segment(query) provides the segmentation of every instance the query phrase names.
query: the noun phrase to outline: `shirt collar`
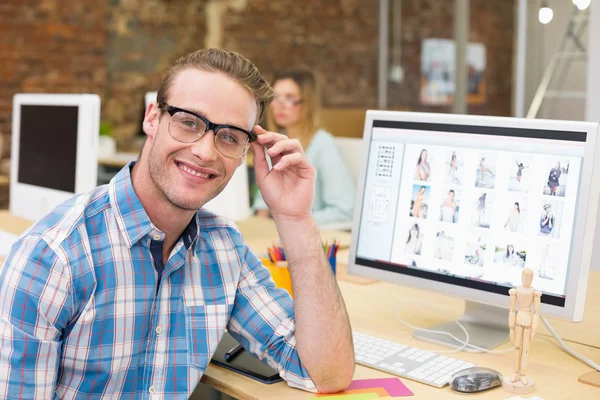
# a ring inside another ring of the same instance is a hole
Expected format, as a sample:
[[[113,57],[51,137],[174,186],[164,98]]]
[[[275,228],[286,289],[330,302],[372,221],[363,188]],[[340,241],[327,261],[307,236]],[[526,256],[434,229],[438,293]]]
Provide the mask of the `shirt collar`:
[[[164,240],[165,234],[152,223],[142,204],[134,190],[131,179],[131,171],[136,162],[130,162],[117,173],[110,182],[109,187],[109,194],[111,203],[117,223],[127,243],[128,247],[132,247],[140,240],[148,235],[154,240]],[[198,216],[196,212],[195,216],[183,232],[183,238],[186,249],[194,244],[199,234],[199,225],[197,221]]]

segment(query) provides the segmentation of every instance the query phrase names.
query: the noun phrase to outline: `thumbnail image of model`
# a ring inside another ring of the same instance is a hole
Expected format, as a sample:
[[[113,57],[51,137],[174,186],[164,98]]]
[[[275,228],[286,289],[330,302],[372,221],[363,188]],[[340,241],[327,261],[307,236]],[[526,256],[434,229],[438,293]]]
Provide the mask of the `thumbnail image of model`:
[[[486,247],[487,247],[482,237],[475,234],[474,236],[473,233],[467,241],[464,259],[464,263],[468,265],[482,267],[484,264],[484,258]]]
[[[523,228],[521,208],[519,202],[515,202],[512,208],[505,224],[504,228],[511,232],[523,232]]]
[[[413,191],[409,215],[413,217],[420,218],[427,218],[428,203],[430,188],[427,186],[413,185]]]
[[[450,190],[448,193],[447,199],[443,202],[440,211],[440,221],[452,223],[456,223],[458,219],[459,207],[459,202],[456,198],[456,194],[454,190]]]
[[[450,184],[461,185],[461,178],[463,167],[463,160],[457,155],[456,151],[452,151],[449,155],[449,157],[446,162],[446,172],[444,182]]]
[[[548,174],[548,179],[545,187],[544,188],[544,194],[554,196],[560,196],[564,197],[565,195],[568,178],[569,168],[570,163],[562,164],[558,160],[550,170]]]
[[[554,238],[559,238],[560,232],[560,223],[562,215],[563,203],[561,202],[544,202],[542,208],[540,219],[539,235],[544,236],[548,236]]]
[[[511,168],[511,172],[509,178],[509,190],[514,191],[529,191],[530,186],[529,185],[530,172],[527,170],[530,168],[530,164],[522,157],[513,157],[514,164]]]
[[[423,149],[420,153],[416,166],[415,175],[415,180],[428,181],[430,177],[431,170],[429,162],[427,160],[428,153],[426,149]]]
[[[475,203],[475,209],[476,211],[473,215],[472,220],[472,224],[477,227],[488,228],[490,227],[491,217],[491,208],[493,201],[493,196],[487,193],[482,193],[477,199]]]
[[[414,254],[421,255],[421,250],[423,238],[423,234],[420,227],[418,223],[414,223],[409,230],[407,240],[405,246],[405,252],[410,254]]]
[[[505,248],[496,247],[495,253],[494,262],[517,267],[523,268],[525,264],[526,258],[526,251],[522,250],[516,252],[513,243],[508,243]]]
[[[554,247],[549,244],[543,246],[541,253],[541,259],[540,264],[539,277],[544,279],[553,280],[556,273],[556,267],[558,256],[558,248]]]
[[[436,236],[434,252],[434,258],[449,261],[451,261],[454,249],[454,236],[444,231],[439,231],[441,232],[437,232]]]
[[[494,188],[495,184],[496,168],[496,155],[489,155],[487,156],[481,157],[477,167],[476,179],[475,186],[480,187],[490,188]]]

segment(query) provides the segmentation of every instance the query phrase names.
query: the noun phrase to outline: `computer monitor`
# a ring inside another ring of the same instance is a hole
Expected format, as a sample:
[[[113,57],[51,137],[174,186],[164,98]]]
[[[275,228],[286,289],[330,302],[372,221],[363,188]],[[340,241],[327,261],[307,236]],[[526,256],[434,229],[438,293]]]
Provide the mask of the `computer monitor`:
[[[81,193],[93,189],[97,183],[97,159],[100,112],[100,97],[93,94],[16,94],[13,99],[10,195],[9,208],[11,213],[25,219],[36,220],[42,217],[59,204],[77,193]]]
[[[471,344],[490,349],[508,340],[508,290],[520,284],[523,267],[534,270],[533,286],[542,292],[541,314],[576,321],[582,321],[600,191],[600,164],[598,157],[597,123],[424,113],[368,111],[365,120],[363,161],[358,187],[348,269],[350,273],[443,293],[467,300],[462,322],[469,332]],[[418,331],[414,335],[424,340],[457,346],[448,336]],[[451,322],[434,328],[465,337],[457,325]]]

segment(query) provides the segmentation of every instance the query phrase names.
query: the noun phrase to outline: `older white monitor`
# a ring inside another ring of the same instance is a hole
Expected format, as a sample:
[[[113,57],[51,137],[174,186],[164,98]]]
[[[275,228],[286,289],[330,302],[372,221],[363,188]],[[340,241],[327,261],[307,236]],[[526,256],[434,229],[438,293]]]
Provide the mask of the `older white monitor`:
[[[463,321],[471,336],[470,343],[490,349],[508,339],[508,289],[520,285],[523,267],[531,268],[535,275],[533,285],[542,292],[542,314],[581,322],[584,307],[600,188],[600,167],[598,156],[598,123],[519,119],[511,118],[376,111],[367,111],[364,135],[365,148],[357,198],[348,272],[456,296],[467,300]],[[446,336],[426,333],[415,333],[420,338],[440,343],[446,342]],[[453,322],[438,328],[465,337]]]
[[[12,214],[30,220],[38,220],[59,204],[75,194],[93,189],[97,182],[97,152],[99,132],[100,108],[100,97],[92,94],[16,94],[13,99],[10,200],[9,207]]]

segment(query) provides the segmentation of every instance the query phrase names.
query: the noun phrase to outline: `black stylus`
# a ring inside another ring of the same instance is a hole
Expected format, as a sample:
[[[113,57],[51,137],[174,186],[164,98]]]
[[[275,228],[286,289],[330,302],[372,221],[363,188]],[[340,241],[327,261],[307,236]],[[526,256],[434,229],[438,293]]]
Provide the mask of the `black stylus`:
[[[241,344],[239,344],[227,352],[225,353],[224,357],[225,361],[230,362],[242,351],[243,351],[243,348]]]

